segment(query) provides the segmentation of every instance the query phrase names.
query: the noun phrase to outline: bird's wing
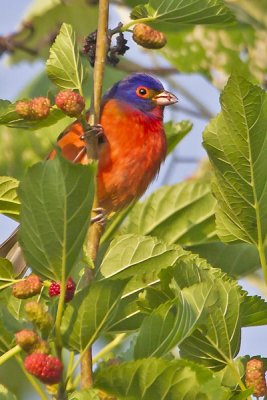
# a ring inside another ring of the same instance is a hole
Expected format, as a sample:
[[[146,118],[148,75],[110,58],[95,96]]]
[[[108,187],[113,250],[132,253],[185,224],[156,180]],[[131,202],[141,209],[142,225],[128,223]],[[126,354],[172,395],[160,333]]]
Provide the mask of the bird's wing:
[[[83,129],[81,124],[79,121],[75,121],[75,122],[68,126],[58,137],[56,145],[61,149],[63,157],[70,161],[74,163],[86,163],[86,148],[84,140],[80,139],[83,134]],[[46,159],[53,159],[56,155],[56,150],[54,148],[49,154]]]

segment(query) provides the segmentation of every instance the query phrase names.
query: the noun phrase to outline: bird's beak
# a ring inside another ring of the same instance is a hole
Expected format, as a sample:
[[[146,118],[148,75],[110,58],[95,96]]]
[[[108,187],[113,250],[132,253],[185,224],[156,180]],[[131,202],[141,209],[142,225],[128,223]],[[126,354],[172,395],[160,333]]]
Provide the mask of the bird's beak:
[[[166,106],[177,103],[178,102],[178,98],[173,94],[169,92],[164,90],[152,98],[152,100],[156,102],[156,104],[162,106]]]

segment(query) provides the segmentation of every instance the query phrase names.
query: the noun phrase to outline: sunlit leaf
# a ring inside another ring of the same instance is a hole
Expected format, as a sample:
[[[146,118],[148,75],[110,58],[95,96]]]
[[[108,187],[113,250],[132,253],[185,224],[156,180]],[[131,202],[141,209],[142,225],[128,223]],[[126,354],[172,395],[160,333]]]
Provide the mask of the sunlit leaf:
[[[193,125],[190,121],[185,120],[177,123],[170,121],[165,124],[164,125],[164,129],[166,134],[167,140],[167,152],[169,153],[173,151],[176,146],[191,130]]]
[[[162,400],[184,400],[188,399],[219,400],[228,400],[231,396],[229,389],[221,386],[219,378],[215,377],[211,372],[199,365],[194,364],[184,360],[169,361],[161,359],[154,359],[152,358],[129,362],[107,368],[96,375],[95,386],[104,390],[122,399],[129,400],[149,400],[153,399]]]
[[[161,188],[148,197],[145,201],[137,203],[129,215],[129,221],[125,230],[128,233],[138,233],[138,234],[155,236],[163,240],[168,243],[176,243],[189,246],[216,240],[215,223],[214,217],[216,202],[211,193],[209,182],[204,180],[191,180],[168,187]]]
[[[239,240],[256,245],[265,237],[267,230],[267,161],[266,157],[267,147],[267,97],[264,91],[260,88],[251,84],[240,76],[233,75],[230,79],[221,96],[222,111],[216,118],[211,121],[204,133],[204,144],[215,171],[214,192],[218,202],[216,214],[217,231],[222,240],[228,242]]]
[[[46,64],[46,70],[49,78],[61,89],[77,89],[82,94],[82,84],[85,77],[85,70],[81,61],[79,51],[76,42],[76,35],[71,25],[63,23],[59,33],[53,45],[50,50],[50,56]]]
[[[217,304],[211,307],[207,319],[203,325],[195,330],[192,335],[184,340],[180,346],[180,350],[182,357],[188,358],[214,370],[219,370],[225,367],[228,363],[232,361],[239,351],[240,345],[241,326],[240,319],[240,307],[241,295],[240,290],[229,282],[224,282],[217,280],[214,284],[213,290],[217,290]]]
[[[15,179],[10,177],[1,176],[3,177],[0,177],[0,213],[4,214],[11,217],[15,217],[16,219],[19,214],[20,210],[20,203],[17,194],[17,190],[19,182]]]
[[[166,355],[174,346],[179,345],[184,339],[190,335],[199,323],[201,323],[201,318],[207,304],[207,301],[212,288],[206,284],[202,283],[180,290],[175,298],[164,303],[154,310],[150,315],[145,318],[140,328],[135,348],[135,358],[157,357]]]
[[[144,18],[148,18],[154,21],[160,21],[185,24],[207,24],[224,23],[233,21],[233,15],[221,0],[182,0],[178,1],[160,0],[150,0],[146,5],[139,5],[134,8],[131,14],[132,19]]]

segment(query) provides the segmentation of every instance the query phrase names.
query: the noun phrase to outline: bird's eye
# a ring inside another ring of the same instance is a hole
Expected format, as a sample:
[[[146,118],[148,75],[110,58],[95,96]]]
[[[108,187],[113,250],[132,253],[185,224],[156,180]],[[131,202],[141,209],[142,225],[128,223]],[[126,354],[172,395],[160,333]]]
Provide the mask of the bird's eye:
[[[144,98],[148,98],[149,96],[149,90],[145,87],[138,87],[136,91],[136,94],[140,97]]]

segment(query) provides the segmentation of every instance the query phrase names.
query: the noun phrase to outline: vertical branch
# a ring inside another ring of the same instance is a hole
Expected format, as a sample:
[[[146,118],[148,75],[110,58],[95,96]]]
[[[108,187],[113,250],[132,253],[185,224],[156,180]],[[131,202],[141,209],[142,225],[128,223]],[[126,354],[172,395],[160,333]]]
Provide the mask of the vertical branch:
[[[106,59],[108,38],[107,39],[108,27],[109,5],[109,0],[99,0],[98,23],[97,32],[96,55],[93,78],[93,94],[91,100],[89,123],[91,125],[97,124],[99,120],[101,100],[104,71]],[[100,239],[104,229],[103,225],[97,222],[91,224],[88,232],[87,243],[87,253],[95,263],[98,250]],[[87,388],[91,387],[93,382],[92,377],[92,350],[90,347],[84,354],[81,360],[81,388]],[[89,160],[98,160],[98,146],[97,137],[93,134],[86,138],[87,156]],[[92,277],[92,271],[88,268],[85,272],[85,277],[89,286]],[[97,190],[94,199],[93,209],[98,208]],[[94,211],[91,215],[94,216]]]

